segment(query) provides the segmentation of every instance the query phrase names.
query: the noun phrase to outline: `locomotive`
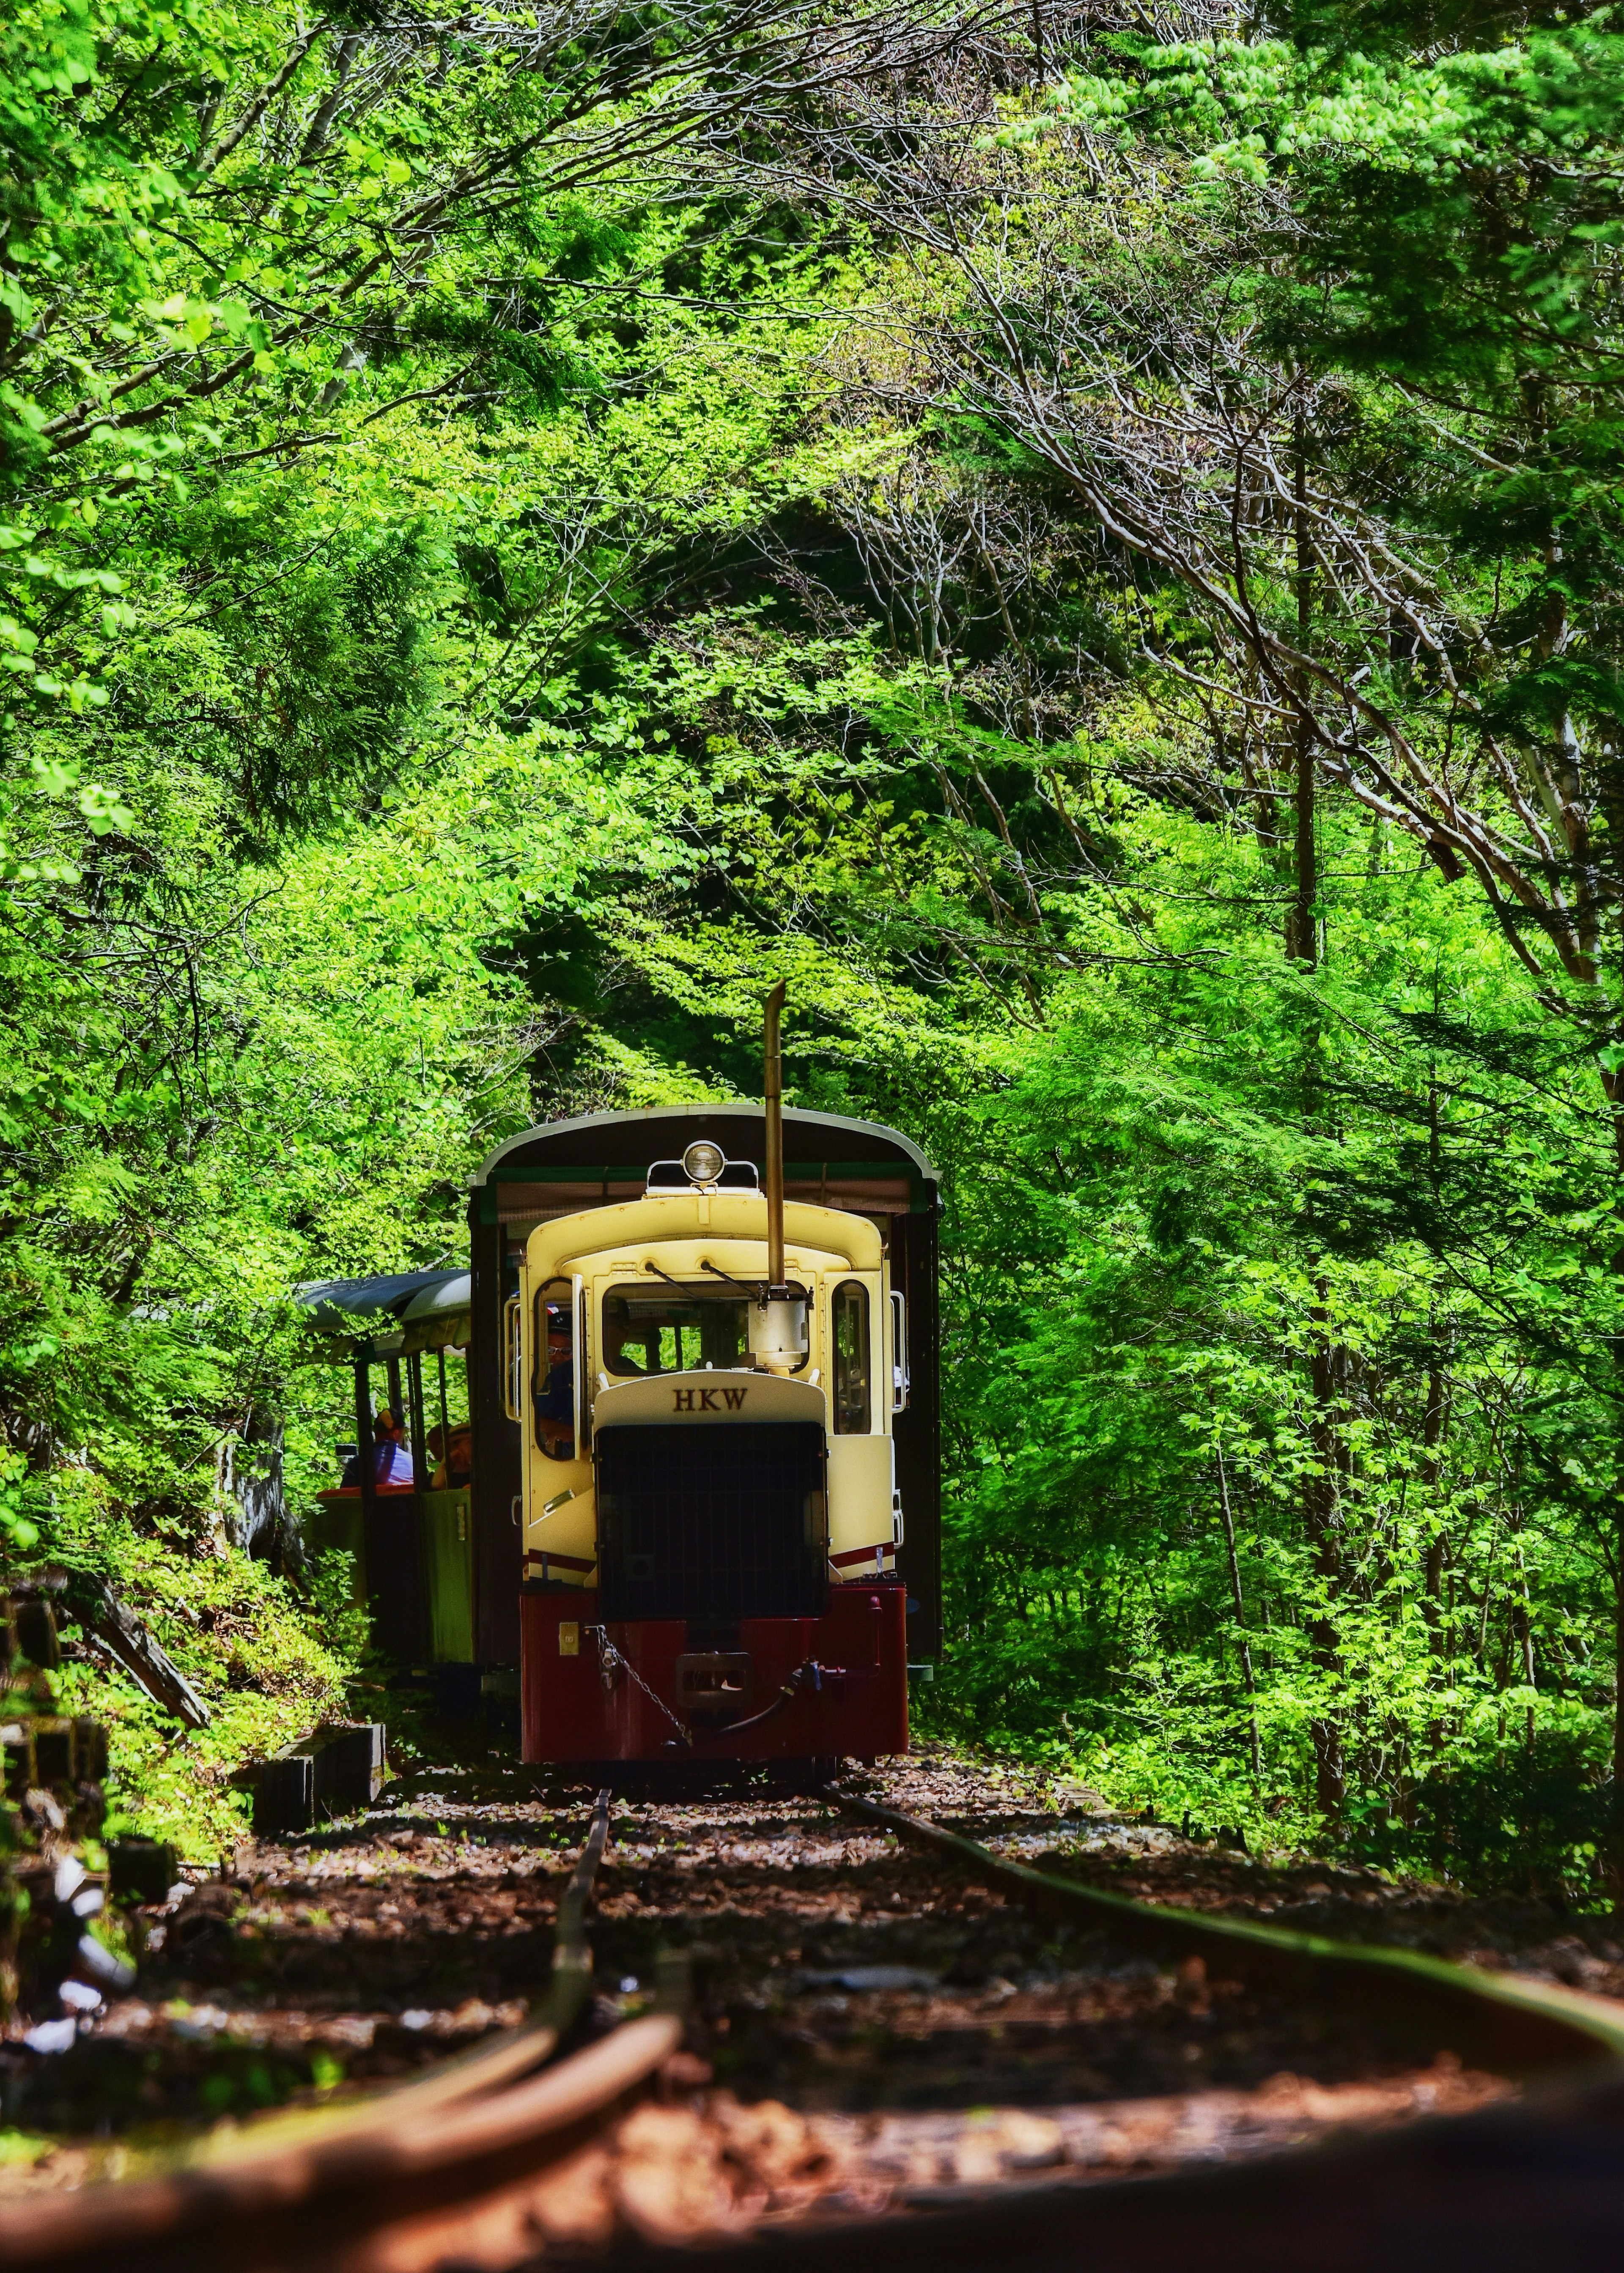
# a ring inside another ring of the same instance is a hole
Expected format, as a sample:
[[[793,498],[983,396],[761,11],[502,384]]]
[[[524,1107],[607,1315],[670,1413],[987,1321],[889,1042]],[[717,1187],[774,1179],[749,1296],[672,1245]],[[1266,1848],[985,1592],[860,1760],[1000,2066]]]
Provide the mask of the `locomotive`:
[[[321,1495],[308,1543],[346,1546],[379,1642],[404,1668],[435,1676],[448,1709],[515,1693],[525,1761],[642,1765],[741,1761],[801,1767],[906,1749],[909,1673],[929,1675],[940,1635],[936,1172],[911,1140],[876,1123],[782,1108],[778,1037],[782,988],[767,1003],[765,1101],[595,1114],[527,1129],[486,1158],[470,1188],[470,1269],[304,1287],[298,1294],[327,1349],[354,1367],[359,1461],[354,1483]],[[369,1458],[374,1372],[383,1367],[390,1410],[406,1423],[412,1455],[410,1489],[379,1482]],[[430,1450],[451,1440],[447,1364],[466,1365],[470,1474],[430,1479]],[[437,1368],[439,1432],[430,1429],[428,1360]]]

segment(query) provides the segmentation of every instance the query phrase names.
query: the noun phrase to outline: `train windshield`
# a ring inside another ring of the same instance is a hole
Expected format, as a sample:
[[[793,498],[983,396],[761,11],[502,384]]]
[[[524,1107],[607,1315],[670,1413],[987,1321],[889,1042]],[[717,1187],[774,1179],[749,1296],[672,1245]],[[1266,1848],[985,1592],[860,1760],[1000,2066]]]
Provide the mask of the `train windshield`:
[[[764,1359],[772,1369],[787,1358],[791,1371],[803,1371],[808,1362],[808,1289],[797,1284],[787,1288],[788,1300],[767,1307],[732,1281],[609,1291],[603,1300],[603,1369],[613,1377],[631,1377],[713,1368],[751,1368]]]
[[[653,1293],[609,1293],[605,1297],[603,1313],[604,1368],[613,1377],[648,1376],[712,1367],[737,1367],[749,1363],[748,1299],[729,1291],[673,1287]]]

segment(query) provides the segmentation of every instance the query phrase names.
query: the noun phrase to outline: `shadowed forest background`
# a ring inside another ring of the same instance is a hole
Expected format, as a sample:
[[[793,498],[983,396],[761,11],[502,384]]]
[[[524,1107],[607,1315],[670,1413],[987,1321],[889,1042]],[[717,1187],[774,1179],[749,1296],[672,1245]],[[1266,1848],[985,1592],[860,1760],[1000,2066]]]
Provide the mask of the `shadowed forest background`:
[[[310,1365],[289,1294],[298,1280],[456,1262],[470,1167],[532,1120],[759,1091],[759,1000],[784,977],[791,1102],[897,1124],[944,1170],[949,1647],[924,1703],[934,1726],[1064,1762],[1123,1806],[1579,1899],[1603,1887],[1615,1782],[1624,1223],[1620,904],[1624,39],[1608,11],[1317,0],[1272,11],[907,0],[414,9],[24,0],[0,29],[1,824],[0,1506],[14,1572],[49,1560],[106,1575],[142,1610],[215,1711],[192,1736],[88,1657],[61,1678],[111,1719],[121,1819],[212,1852],[241,1804],[223,1778],[369,1678],[338,1574],[302,1564],[296,1520],[353,1427],[347,1377]]]

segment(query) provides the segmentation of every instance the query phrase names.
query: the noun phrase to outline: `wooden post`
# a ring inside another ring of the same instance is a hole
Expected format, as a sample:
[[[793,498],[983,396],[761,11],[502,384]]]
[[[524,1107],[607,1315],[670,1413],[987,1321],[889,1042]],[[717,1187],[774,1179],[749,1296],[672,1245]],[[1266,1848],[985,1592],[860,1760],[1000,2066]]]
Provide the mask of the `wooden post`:
[[[407,1376],[409,1397],[410,1429],[416,1489],[420,1493],[427,1489],[429,1478],[421,1353],[412,1352],[407,1359]]]
[[[355,1393],[362,1515],[361,1533],[365,1568],[359,1574],[366,1599],[372,1603],[377,1578],[376,1494],[373,1431],[370,1380],[370,1348],[364,1343],[355,1362]]]

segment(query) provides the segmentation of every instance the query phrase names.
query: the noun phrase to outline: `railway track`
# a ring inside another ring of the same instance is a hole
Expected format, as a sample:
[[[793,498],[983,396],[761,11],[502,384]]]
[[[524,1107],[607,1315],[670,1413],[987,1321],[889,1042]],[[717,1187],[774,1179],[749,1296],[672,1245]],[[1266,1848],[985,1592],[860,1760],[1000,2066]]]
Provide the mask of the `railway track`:
[[[1538,2263],[1558,2243],[1616,2256],[1624,2224],[1624,2012],[1548,1984],[1481,1975],[1407,1952],[1342,1946],[1265,1925],[1139,1904],[1010,1859],[941,1824],[831,1786],[814,1803],[615,1804],[606,1790],[576,1817],[580,1855],[558,1901],[552,1977],[521,2026],[364,2099],[267,2118],[150,2175],[0,2207],[0,2268],[330,2268],[333,2273],[428,2273],[684,2246],[687,2265],[894,2265],[899,2247],[939,2265],[1161,2264],[1335,2266]],[[620,2010],[594,1993],[588,1915],[600,1975],[621,1984]]]

